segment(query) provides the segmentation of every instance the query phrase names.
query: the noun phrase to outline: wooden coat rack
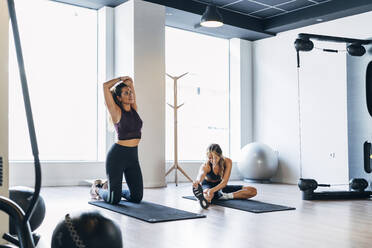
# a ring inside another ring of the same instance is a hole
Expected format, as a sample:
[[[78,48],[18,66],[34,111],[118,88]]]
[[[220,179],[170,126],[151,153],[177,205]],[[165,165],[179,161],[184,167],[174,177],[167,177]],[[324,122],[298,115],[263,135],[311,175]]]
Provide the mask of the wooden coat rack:
[[[178,181],[177,170],[181,171],[181,172],[186,178],[192,182],[193,181],[180,166],[178,163],[178,147],[177,142],[178,144],[177,125],[177,111],[180,107],[184,105],[182,102],[182,104],[178,106],[177,103],[177,80],[189,73],[187,72],[177,77],[172,76],[168,74],[165,74],[169,77],[173,79],[174,83],[174,104],[172,105],[168,103],[167,103],[170,107],[174,109],[174,164],[169,169],[166,173],[165,176],[167,176],[171,171],[175,169],[175,181],[177,187],[178,185]]]

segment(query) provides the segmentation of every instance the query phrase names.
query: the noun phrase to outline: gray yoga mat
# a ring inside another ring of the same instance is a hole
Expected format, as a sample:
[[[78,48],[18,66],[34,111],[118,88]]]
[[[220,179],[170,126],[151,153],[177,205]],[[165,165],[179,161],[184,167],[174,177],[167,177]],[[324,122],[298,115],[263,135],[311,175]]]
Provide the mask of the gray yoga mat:
[[[246,211],[254,213],[262,213],[278,211],[293,210],[295,210],[295,208],[291,207],[273,204],[261,202],[260,201],[250,200],[233,199],[231,200],[212,200],[212,204],[235,209]],[[183,198],[196,201],[198,200],[193,196],[183,196]]]
[[[122,214],[142,220],[150,223],[154,223],[170,221],[191,219],[207,217],[205,215],[193,213],[161,205],[152,203],[151,202],[141,201],[141,203],[134,203],[122,200],[119,204],[115,205],[109,204],[103,201],[90,201],[89,204],[116,212]]]

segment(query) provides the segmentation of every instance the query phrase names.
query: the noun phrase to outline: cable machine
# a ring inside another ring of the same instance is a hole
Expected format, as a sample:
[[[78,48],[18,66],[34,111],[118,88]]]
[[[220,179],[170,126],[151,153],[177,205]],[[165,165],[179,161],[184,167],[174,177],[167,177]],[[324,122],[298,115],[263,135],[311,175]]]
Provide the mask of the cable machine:
[[[366,189],[369,185],[368,180],[361,178],[352,178],[349,183],[350,191],[329,191],[313,192],[319,187],[327,187],[336,186],[337,185],[326,184],[319,184],[315,179],[306,179],[302,177],[302,142],[301,119],[301,102],[299,72],[300,66],[300,52],[309,52],[315,48],[327,52],[337,53],[340,52],[346,52],[351,56],[361,57],[367,52],[363,45],[372,44],[372,40],[365,40],[348,38],[331,36],[319,35],[314,34],[300,33],[294,43],[297,55],[297,70],[298,102],[299,124],[299,141],[300,173],[300,178],[298,184],[299,189],[302,191],[302,196],[303,200],[323,200],[346,199],[363,199],[370,198],[372,191],[366,191]],[[339,50],[323,48],[316,48],[311,40],[316,40],[343,43],[347,44],[347,50]],[[365,162],[364,167],[368,167],[371,172],[370,159],[372,159],[371,152],[371,146],[370,143],[364,145],[364,160]],[[336,184],[339,186],[344,184]]]

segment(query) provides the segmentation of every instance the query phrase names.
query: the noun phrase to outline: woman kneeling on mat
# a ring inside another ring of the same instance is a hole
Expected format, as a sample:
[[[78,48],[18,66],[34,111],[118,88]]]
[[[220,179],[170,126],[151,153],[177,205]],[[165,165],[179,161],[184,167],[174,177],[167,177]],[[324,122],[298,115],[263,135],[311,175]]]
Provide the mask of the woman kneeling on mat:
[[[232,159],[222,156],[222,150],[218,144],[211,144],[207,150],[207,156],[208,160],[200,167],[199,172],[197,178],[193,183],[193,191],[196,197],[201,201],[205,199],[210,203],[212,199],[218,199],[222,200],[233,199],[247,199],[256,196],[257,192],[256,188],[252,187],[245,187],[241,185],[227,185],[228,181],[230,177],[232,166]]]
[[[133,81],[130,77],[120,77],[103,83],[104,96],[106,105],[113,122],[118,135],[118,141],[112,146],[107,155],[106,164],[107,184],[102,184],[101,180],[96,180],[92,186],[91,191],[92,198],[98,199],[102,199],[107,202],[113,204],[118,204],[122,197],[131,202],[139,203],[142,199],[143,195],[143,182],[142,175],[138,158],[138,147],[141,137],[142,121],[137,112],[137,107],[134,88]],[[122,184],[123,174],[125,175],[125,179],[129,189],[122,190]]]

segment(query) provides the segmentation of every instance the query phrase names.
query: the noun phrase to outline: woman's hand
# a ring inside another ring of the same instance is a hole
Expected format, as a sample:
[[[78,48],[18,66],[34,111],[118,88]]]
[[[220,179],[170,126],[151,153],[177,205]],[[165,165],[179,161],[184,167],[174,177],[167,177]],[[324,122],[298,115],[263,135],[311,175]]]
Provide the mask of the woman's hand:
[[[205,189],[204,192],[204,198],[210,203],[214,196],[214,192],[210,189]]]
[[[196,188],[194,189],[198,188],[199,182],[200,181],[193,181],[193,188]]]
[[[119,80],[126,84],[126,85],[130,87],[131,86],[133,85],[133,81],[131,77],[127,76],[122,76],[124,77],[119,77]]]
[[[214,191],[211,189],[208,188],[204,190],[204,195],[205,199],[209,202],[211,202],[212,198],[213,200],[214,195]]]

